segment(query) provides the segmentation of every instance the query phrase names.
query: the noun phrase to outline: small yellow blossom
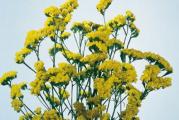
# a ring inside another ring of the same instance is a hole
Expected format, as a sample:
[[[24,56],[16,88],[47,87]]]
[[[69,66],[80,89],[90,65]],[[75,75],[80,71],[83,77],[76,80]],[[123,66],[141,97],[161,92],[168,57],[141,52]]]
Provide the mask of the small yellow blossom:
[[[135,22],[135,17],[133,13],[129,10],[126,11],[126,16],[127,20],[129,20],[133,22],[134,20]]]
[[[44,10],[45,15],[49,16],[50,17],[57,17],[60,13],[60,11],[58,7],[54,6],[51,6],[47,8]]]
[[[43,61],[37,61],[34,65],[34,66],[37,72],[38,71],[44,71],[45,70]]]
[[[106,44],[101,42],[102,41],[95,41],[93,42],[88,42],[87,45],[89,47],[90,51],[93,51],[98,52],[98,51],[107,53],[107,45]]]
[[[126,17],[122,15],[117,15],[117,16],[113,18],[113,19],[108,22],[108,25],[114,29],[119,28],[125,25],[126,23]]]
[[[63,32],[60,37],[62,41],[63,40],[68,39],[70,35],[70,33],[68,32]]]
[[[18,84],[13,84],[11,87],[11,98],[13,99],[18,98],[22,98],[23,96],[21,90],[21,89],[25,89],[27,87],[26,83],[22,82]]]
[[[56,110],[52,109],[48,111],[45,111],[43,115],[43,120],[62,120],[62,119],[58,114]]]
[[[18,99],[13,99],[11,103],[11,104],[15,111],[20,112],[21,108],[23,107],[23,103]]]
[[[0,84],[2,85],[6,85],[10,84],[13,79],[17,77],[17,72],[15,71],[10,71],[5,73],[1,76],[3,77],[0,77]]]
[[[106,60],[108,61],[104,61],[99,67],[99,70],[105,71],[108,70],[112,70],[116,72],[121,71],[121,63],[117,61],[113,60]]]
[[[150,62],[156,62],[159,66],[160,68],[165,70],[169,73],[172,73],[173,71],[173,69],[169,63],[169,62],[159,55],[154,53],[149,52],[145,52],[144,54],[146,58],[146,60],[148,60]]]
[[[121,54],[128,55],[130,59],[136,60],[143,59],[145,58],[145,54],[144,56],[143,52],[140,51],[135,49],[124,49],[120,52],[123,53]]]
[[[17,52],[16,53],[15,59],[16,63],[20,64],[24,62],[25,57],[31,53],[33,51],[27,48],[24,48],[19,51]]]
[[[105,11],[109,6],[112,2],[112,0],[100,0],[96,7],[97,7],[97,10],[102,14],[104,14]]]
[[[93,53],[95,54],[91,54],[84,57],[80,60],[81,62],[90,64],[91,65],[95,65],[95,63],[104,61],[107,57],[108,56],[104,53]]]

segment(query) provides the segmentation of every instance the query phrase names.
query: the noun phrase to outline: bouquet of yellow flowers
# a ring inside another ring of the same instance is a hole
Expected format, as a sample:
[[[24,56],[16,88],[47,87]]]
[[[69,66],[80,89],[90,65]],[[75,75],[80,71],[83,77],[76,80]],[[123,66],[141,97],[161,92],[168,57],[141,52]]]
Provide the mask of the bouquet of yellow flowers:
[[[140,31],[135,24],[135,16],[129,9],[124,15],[120,14],[108,21],[106,21],[105,16],[106,10],[111,4],[113,0],[100,0],[96,7],[104,20],[104,24],[97,23],[90,21],[75,22],[71,27],[71,32],[67,32],[67,26],[72,18],[72,14],[78,6],[78,0],[66,0],[60,7],[52,6],[45,9],[44,12],[47,18],[43,27],[37,30],[32,30],[28,32],[25,40],[24,47],[16,53],[15,60],[17,64],[22,64],[31,70],[35,77],[36,78],[29,83],[24,82],[16,83],[12,82],[17,76],[17,71],[10,71],[3,74],[0,78],[0,85],[7,86],[12,90],[10,94],[12,100],[11,104],[15,111],[22,114],[18,120],[100,120],[139,120],[138,113],[142,102],[147,96],[151,92],[156,90],[163,89],[171,85],[171,78],[166,76],[173,72],[169,62],[159,55],[151,52],[144,52],[129,47],[132,40],[138,36]],[[45,67],[45,64],[40,57],[40,49],[42,41],[48,41],[53,44],[48,53],[52,62],[52,66],[48,68]],[[23,91],[30,91],[31,95],[36,96],[37,100],[41,103],[41,107],[33,108],[25,103]],[[141,77],[137,77],[136,67],[134,63],[141,60],[146,61],[145,67]],[[35,62],[33,67],[28,64],[25,59],[32,54],[33,52],[37,59]],[[69,39],[73,39],[76,44],[77,51],[72,51],[66,44]],[[60,53],[66,60],[66,62],[59,61],[56,56]],[[140,89],[135,86],[139,84],[143,87]]]

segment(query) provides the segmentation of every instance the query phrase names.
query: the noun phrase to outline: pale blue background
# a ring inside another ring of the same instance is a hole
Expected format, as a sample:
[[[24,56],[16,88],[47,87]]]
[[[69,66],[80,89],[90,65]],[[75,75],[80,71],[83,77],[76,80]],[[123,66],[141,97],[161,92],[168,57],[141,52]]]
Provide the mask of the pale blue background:
[[[114,0],[112,7],[108,11],[107,17],[113,17],[118,13],[130,9],[135,13],[137,19],[136,24],[140,28],[141,32],[139,37],[132,42],[131,46],[147,51],[152,51],[160,54],[170,61],[174,69],[173,80],[173,84],[170,88],[152,93],[147,98],[143,103],[139,114],[142,120],[179,120],[179,82],[178,77],[179,65],[176,63],[179,59],[178,50],[179,42],[178,38],[179,32],[179,1],[177,0]],[[11,70],[18,70],[19,76],[18,81],[24,80],[24,79],[29,81],[33,79],[32,73],[23,66],[15,64],[14,59],[14,55],[16,51],[22,48],[26,34],[26,32],[32,29],[38,29],[43,25],[42,21],[44,21],[45,17],[42,13],[44,8],[50,5],[58,5],[64,1],[60,0],[0,0],[0,76],[3,72]],[[74,14],[73,21],[87,19],[95,21],[102,21],[102,19],[96,11],[95,5],[99,0],[79,0],[80,6]],[[9,88],[0,87],[0,120],[18,120],[18,114],[16,114],[10,106],[9,92]],[[35,103],[35,99],[27,95],[26,100],[29,105],[35,106],[38,103]],[[46,58],[44,54],[41,58]],[[46,43],[45,46],[49,46]]]

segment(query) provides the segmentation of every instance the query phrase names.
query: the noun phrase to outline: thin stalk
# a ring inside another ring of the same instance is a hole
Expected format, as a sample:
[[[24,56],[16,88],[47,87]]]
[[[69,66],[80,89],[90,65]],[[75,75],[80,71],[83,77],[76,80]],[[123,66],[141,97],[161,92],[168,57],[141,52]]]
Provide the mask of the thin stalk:
[[[23,64],[33,72],[35,73],[37,72],[24,61]]]

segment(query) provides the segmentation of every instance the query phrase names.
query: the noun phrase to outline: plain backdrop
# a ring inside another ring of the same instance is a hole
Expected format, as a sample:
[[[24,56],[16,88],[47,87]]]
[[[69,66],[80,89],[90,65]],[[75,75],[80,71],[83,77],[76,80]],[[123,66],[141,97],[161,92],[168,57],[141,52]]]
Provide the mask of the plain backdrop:
[[[143,102],[139,114],[141,120],[179,120],[179,83],[178,76],[179,66],[177,61],[179,60],[179,48],[178,50],[179,42],[178,38],[179,32],[179,12],[179,0],[114,0],[106,15],[108,20],[115,16],[119,13],[124,13],[127,9],[131,10],[135,13],[136,17],[136,24],[141,30],[140,34],[138,38],[132,41],[131,47],[137,48],[141,50],[155,52],[160,54],[169,60],[174,69],[174,73],[171,75],[173,79],[173,85],[169,88],[151,93]],[[0,0],[0,77],[2,73],[11,70],[18,70],[18,79],[15,81],[17,82],[25,80],[29,82],[34,79],[33,73],[23,66],[21,65],[17,65],[14,60],[14,55],[16,51],[23,47],[24,41],[26,34],[29,30],[41,28],[45,19],[45,15],[43,13],[43,9],[51,5],[59,5],[65,0]],[[77,21],[87,20],[91,20],[97,22],[102,22],[102,18],[96,10],[96,4],[99,0],[79,0],[80,6],[74,13],[72,22]],[[0,120],[17,120],[19,115],[11,108],[10,99],[10,93],[9,88],[5,87],[0,87]],[[25,99],[28,105],[32,106],[37,106],[39,103],[32,97],[26,93]],[[42,49],[43,53],[41,56],[47,63],[50,66],[49,58],[46,56],[45,49],[51,45],[45,42]],[[71,45],[70,43],[70,47],[73,48],[73,39]],[[28,60],[33,61],[33,57]]]

